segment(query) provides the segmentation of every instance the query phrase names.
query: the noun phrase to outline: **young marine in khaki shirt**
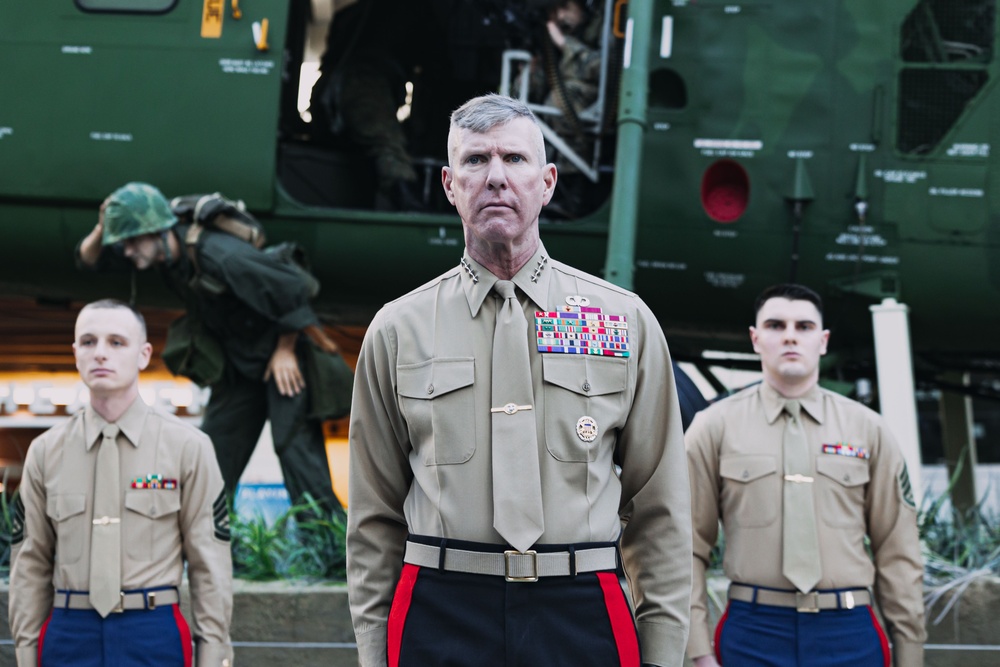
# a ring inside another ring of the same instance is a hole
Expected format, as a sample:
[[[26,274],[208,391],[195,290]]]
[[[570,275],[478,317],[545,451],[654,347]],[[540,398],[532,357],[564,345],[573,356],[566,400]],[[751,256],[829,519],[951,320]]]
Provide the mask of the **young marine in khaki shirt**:
[[[694,540],[694,584],[689,652],[697,667],[715,666],[717,657],[728,666],[755,665],[766,655],[769,664],[809,667],[821,665],[881,666],[889,647],[871,608],[873,586],[891,638],[894,664],[898,667],[922,666],[925,635],[921,560],[915,510],[903,456],[881,417],[864,406],[818,387],[819,359],[826,351],[829,332],[822,327],[821,299],[810,289],[795,285],[778,285],[764,291],[757,301],[756,325],[750,328],[751,339],[762,363],[763,381],[698,413],[685,436],[691,477]],[[713,650],[707,610],[706,571],[721,519],[726,539],[723,569],[731,581],[730,602]],[[788,469],[784,445],[790,429],[804,441],[803,470]],[[800,409],[798,431],[786,411],[786,399],[796,399]],[[873,560],[865,551],[865,537],[870,539]],[[798,590],[790,578],[808,583]]]
[[[141,315],[123,303],[106,299],[86,306],[78,315],[74,347],[78,371],[90,392],[90,404],[67,422],[42,434],[29,446],[16,505],[10,585],[10,622],[18,667],[65,667],[87,664],[146,664],[151,654],[164,667],[190,667],[193,657],[199,666],[229,667],[232,657],[229,633],[232,603],[232,576],[228,516],[221,474],[209,438],[194,427],[145,405],[138,392],[138,373],[147,366],[152,352]],[[192,634],[177,605],[186,561],[191,592],[195,647],[192,653]]]

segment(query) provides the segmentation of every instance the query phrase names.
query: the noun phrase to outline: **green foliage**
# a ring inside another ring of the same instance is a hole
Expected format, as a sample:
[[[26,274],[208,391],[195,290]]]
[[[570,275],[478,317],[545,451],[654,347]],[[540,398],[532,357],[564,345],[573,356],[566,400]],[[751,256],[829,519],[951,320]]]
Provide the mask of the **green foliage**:
[[[0,492],[0,578],[5,578],[9,577],[10,560],[12,544],[13,522],[13,506],[16,500],[17,492],[15,491],[8,500],[8,494],[4,492]],[[1,488],[6,488],[6,473],[4,479],[4,484]]]
[[[260,516],[248,521],[232,515],[231,526],[234,577],[260,581],[283,579],[326,580],[344,581],[346,564],[345,551],[346,524],[342,513],[330,515],[322,511],[312,499],[306,503],[291,507],[270,526]],[[15,496],[0,492],[0,578],[8,579],[11,550],[12,516]]]
[[[1000,516],[985,513],[981,502],[963,513],[953,507],[946,513],[943,508],[962,469],[963,457],[959,462],[946,491],[935,499],[924,498],[918,520],[925,566],[924,581],[926,592],[925,603],[929,616],[935,624],[943,620],[969,586],[979,577],[1000,575]],[[943,601],[940,611],[931,617],[937,603]]]
[[[261,516],[246,520],[235,514],[231,516],[231,528],[234,577],[257,581],[284,579],[327,580],[345,580],[346,564],[345,550],[346,524],[342,513],[329,514],[321,510],[311,498],[305,503],[291,507],[270,525]]]

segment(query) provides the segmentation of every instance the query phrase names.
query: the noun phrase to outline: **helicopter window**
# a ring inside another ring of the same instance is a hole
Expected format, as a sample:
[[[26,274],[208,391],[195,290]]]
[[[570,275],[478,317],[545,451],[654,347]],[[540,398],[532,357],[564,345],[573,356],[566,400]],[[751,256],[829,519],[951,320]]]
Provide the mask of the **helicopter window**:
[[[922,0],[910,13],[903,25],[901,33],[901,52],[904,59],[909,62],[951,63],[987,63],[992,60],[995,35],[996,0]]]
[[[84,11],[103,12],[155,13],[165,13],[171,10],[177,4],[177,0],[75,0],[76,5]],[[218,5],[220,13],[224,2],[220,0],[213,0]],[[210,11],[213,2],[209,0],[206,4],[206,11]]]

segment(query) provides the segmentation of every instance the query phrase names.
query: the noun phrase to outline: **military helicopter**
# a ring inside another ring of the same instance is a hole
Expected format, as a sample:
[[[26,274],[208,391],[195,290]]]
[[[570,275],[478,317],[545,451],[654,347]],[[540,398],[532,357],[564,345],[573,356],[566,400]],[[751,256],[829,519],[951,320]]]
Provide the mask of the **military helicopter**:
[[[594,149],[580,155],[552,127],[568,110],[534,99],[554,154],[567,166],[562,183],[582,182],[585,204],[574,211],[544,209],[541,235],[553,255],[639,292],[659,316],[677,358],[700,361],[702,350],[744,350],[753,296],[768,284],[792,279],[814,286],[827,298],[828,323],[835,329],[835,372],[849,379],[872,368],[870,306],[890,296],[908,304],[917,371],[932,379],[945,369],[997,372],[1000,351],[1000,252],[1000,207],[990,194],[996,183],[996,10],[995,0],[888,0],[878,3],[821,0],[805,3],[717,0],[591,0],[586,8],[602,19],[599,96],[572,120]],[[496,89],[515,92],[525,65],[541,51],[535,33],[546,21],[536,1],[358,0],[368,8],[364,30],[338,44],[322,36],[353,3],[292,0],[39,0],[0,5],[0,217],[8,238],[0,247],[0,290],[53,301],[129,293],[122,276],[80,276],[72,262],[74,244],[94,225],[97,206],[108,193],[129,180],[152,182],[169,195],[217,191],[243,200],[274,241],[295,240],[307,248],[323,288],[317,304],[329,324],[363,326],[380,305],[456,263],[463,243],[460,221],[439,193],[448,114],[461,100]],[[371,160],[357,144],[308,118],[298,102],[313,84],[300,73],[331,47],[350,52],[373,31],[409,35],[396,57],[402,80],[410,84],[403,126],[418,174],[413,208],[377,205]],[[138,276],[140,303],[171,303],[154,275]]]

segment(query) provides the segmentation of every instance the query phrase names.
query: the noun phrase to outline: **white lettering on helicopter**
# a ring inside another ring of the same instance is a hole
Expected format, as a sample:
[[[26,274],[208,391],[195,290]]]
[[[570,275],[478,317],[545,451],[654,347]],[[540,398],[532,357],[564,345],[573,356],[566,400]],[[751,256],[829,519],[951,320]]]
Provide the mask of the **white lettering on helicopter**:
[[[9,127],[0,127],[0,139],[2,139],[6,136],[13,135],[13,128]]]
[[[946,152],[947,156],[952,157],[989,157],[990,151],[990,144],[986,143],[955,143]]]
[[[668,130],[672,127],[669,122],[655,122],[653,125],[653,129],[657,131],[664,131]]]
[[[98,132],[94,131],[89,134],[89,139],[96,141],[130,142],[134,139],[131,133],[103,132]]]
[[[636,265],[638,268],[649,269],[668,270],[683,271],[688,269],[687,264],[682,262],[676,262],[657,260],[636,260]]]
[[[737,288],[742,285],[746,278],[745,274],[728,273],[720,272],[705,272],[704,275],[707,282],[714,287],[725,288]]]
[[[428,239],[428,244],[432,246],[457,246],[459,242],[459,238],[453,237],[451,238],[447,237],[447,229],[443,226],[439,228],[438,237],[433,237]]]
[[[793,151],[788,151],[787,156],[791,159],[801,158],[804,159],[811,159],[814,155],[813,151],[809,150],[791,150]]]
[[[927,171],[891,170],[876,170],[874,173],[875,177],[883,179],[886,183],[897,183],[914,184],[919,181],[927,178]]]
[[[954,188],[932,187],[927,190],[931,196],[956,197],[962,197],[979,198],[984,197],[985,193],[983,189],[971,188]]]
[[[840,233],[834,242],[841,245],[860,246],[883,247],[889,243],[879,234],[874,232],[874,227],[863,225],[853,225],[848,227],[848,232]]]
[[[873,152],[876,150],[876,146],[874,144],[866,143],[851,143],[849,146],[849,150],[856,152]]]
[[[703,156],[712,157],[754,157],[755,153],[763,148],[763,141],[757,140],[719,139],[703,138],[695,138],[694,146]]]
[[[861,255],[860,262],[871,264],[894,265],[898,265],[900,261],[898,256],[887,256]],[[856,262],[860,259],[857,254],[841,253],[828,253],[825,257],[826,261],[839,262]]]
[[[219,64],[223,72],[229,74],[243,74],[266,75],[272,73],[276,62],[271,60],[235,59],[225,58],[219,60]]]
[[[91,55],[93,51],[91,46],[65,45],[61,47],[61,53],[75,55]]]

